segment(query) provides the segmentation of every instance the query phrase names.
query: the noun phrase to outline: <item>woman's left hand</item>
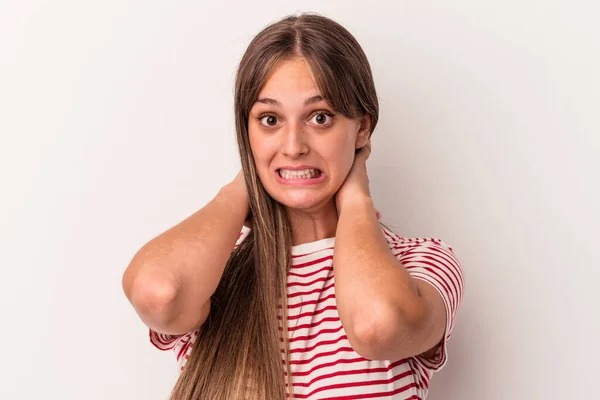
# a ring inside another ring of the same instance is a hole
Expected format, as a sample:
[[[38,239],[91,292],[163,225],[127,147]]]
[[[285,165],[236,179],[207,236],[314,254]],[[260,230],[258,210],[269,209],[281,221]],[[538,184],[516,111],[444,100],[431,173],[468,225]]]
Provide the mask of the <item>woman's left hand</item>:
[[[367,174],[366,162],[371,152],[371,140],[369,139],[366,145],[361,148],[355,156],[353,164],[349,173],[342,185],[336,194],[335,198],[336,202],[336,206],[339,214],[343,206],[348,202],[358,200],[360,201],[365,198],[370,198],[369,181]]]

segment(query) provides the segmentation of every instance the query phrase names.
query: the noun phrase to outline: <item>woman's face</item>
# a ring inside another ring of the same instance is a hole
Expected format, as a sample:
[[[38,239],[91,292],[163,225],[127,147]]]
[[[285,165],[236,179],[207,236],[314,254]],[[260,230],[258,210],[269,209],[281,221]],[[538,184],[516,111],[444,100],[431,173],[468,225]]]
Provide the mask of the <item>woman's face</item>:
[[[307,211],[321,206],[331,201],[350,171],[354,159],[355,149],[365,146],[369,135],[370,120],[368,116],[354,120],[337,113],[320,97],[320,93],[304,58],[297,57],[279,63],[274,69],[250,111],[248,126],[250,144],[256,164],[259,177],[266,190],[276,201],[290,208]]]

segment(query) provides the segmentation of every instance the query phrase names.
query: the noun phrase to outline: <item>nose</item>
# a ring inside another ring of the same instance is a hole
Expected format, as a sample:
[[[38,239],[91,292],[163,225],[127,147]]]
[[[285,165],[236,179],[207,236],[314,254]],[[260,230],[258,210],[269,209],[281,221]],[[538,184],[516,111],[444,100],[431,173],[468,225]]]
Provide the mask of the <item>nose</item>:
[[[305,134],[300,123],[292,122],[284,129],[283,136],[282,153],[292,158],[296,158],[303,154],[306,154],[308,151],[308,147]]]

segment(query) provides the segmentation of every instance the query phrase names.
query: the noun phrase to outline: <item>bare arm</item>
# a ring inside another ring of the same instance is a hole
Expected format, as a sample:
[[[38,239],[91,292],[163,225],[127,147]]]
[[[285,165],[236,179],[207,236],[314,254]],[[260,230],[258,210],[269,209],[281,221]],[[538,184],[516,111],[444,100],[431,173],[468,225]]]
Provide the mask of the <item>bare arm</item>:
[[[446,309],[442,298],[435,288],[427,282],[412,278],[404,266],[400,264],[389,248],[376,217],[371,198],[358,196],[340,207],[340,216],[337,228],[334,258],[334,270],[336,282],[336,297],[339,314],[354,349],[361,355],[372,360],[398,360],[433,350],[425,355],[431,355],[438,343],[443,339],[446,322]]]
[[[215,198],[204,207],[183,221],[147,243],[137,252],[123,275],[122,283],[125,294],[144,323],[151,329],[157,332],[176,335],[188,332],[202,324],[207,318],[210,308],[210,297],[215,291],[248,212],[248,200],[241,170],[235,180],[223,187]]]

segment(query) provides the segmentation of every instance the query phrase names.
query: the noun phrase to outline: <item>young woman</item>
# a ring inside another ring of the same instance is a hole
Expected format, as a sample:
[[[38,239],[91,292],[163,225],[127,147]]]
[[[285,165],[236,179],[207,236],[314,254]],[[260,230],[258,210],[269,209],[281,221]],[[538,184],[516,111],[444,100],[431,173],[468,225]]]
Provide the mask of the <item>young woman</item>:
[[[370,195],[366,166],[370,150],[370,139],[378,119],[378,103],[369,63],[356,39],[338,23],[318,15],[290,16],[264,29],[251,42],[239,65],[235,86],[235,117],[242,171],[202,209],[145,245],[135,256],[123,277],[124,291],[149,330],[151,342],[161,350],[174,349],[182,371],[171,396],[176,400],[214,399],[425,399],[431,375],[446,363],[446,346],[462,296],[462,270],[450,247],[438,239],[400,237],[380,223]]]

